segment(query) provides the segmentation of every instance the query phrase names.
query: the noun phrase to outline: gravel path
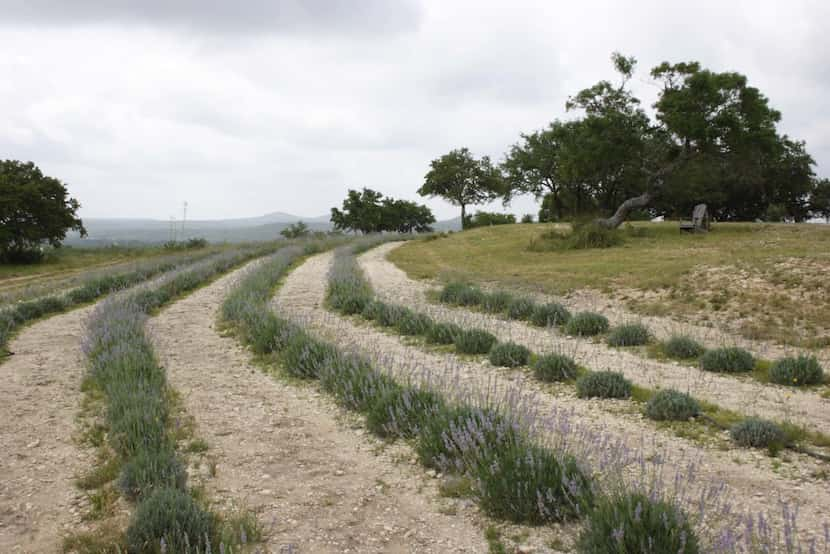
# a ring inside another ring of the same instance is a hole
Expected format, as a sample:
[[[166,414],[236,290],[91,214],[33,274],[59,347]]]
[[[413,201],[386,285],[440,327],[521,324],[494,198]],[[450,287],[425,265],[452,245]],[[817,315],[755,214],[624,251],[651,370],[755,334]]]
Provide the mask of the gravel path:
[[[810,391],[804,391],[772,384],[762,384],[747,378],[728,377],[672,362],[662,362],[586,339],[568,337],[554,330],[538,328],[519,321],[512,321],[470,310],[433,304],[427,301],[426,293],[432,286],[428,283],[414,280],[386,259],[387,253],[402,243],[388,243],[369,251],[358,258],[361,266],[378,295],[388,300],[404,304],[426,313],[439,320],[460,322],[466,325],[487,329],[502,340],[513,340],[527,346],[537,352],[560,351],[570,354],[577,362],[591,369],[621,371],[635,383],[652,388],[674,388],[740,413],[796,422],[814,430],[826,432],[830,429],[830,400]],[[656,331],[661,327],[650,321],[650,328]],[[601,309],[595,305],[584,309]],[[601,308],[602,313],[608,314],[608,310]]]
[[[787,453],[792,463],[783,464],[756,451],[741,449],[724,450],[703,448],[692,442],[656,429],[653,423],[625,409],[626,402],[576,399],[569,390],[551,388],[537,382],[521,371],[502,370],[491,366],[487,362],[469,361],[454,355],[429,350],[406,343],[406,339],[385,333],[356,319],[336,316],[323,308],[327,273],[333,254],[327,253],[313,257],[290,274],[275,299],[275,307],[281,313],[291,316],[344,347],[359,349],[377,361],[380,367],[394,373],[410,375],[422,368],[445,371],[455,386],[470,386],[497,392],[520,387],[526,395],[526,400],[540,408],[542,414],[565,411],[572,413],[572,422],[577,427],[601,428],[622,438],[633,447],[643,447],[651,453],[655,451],[668,458],[670,468],[691,460],[699,462],[698,474],[709,482],[725,481],[730,487],[730,499],[739,510],[764,511],[774,509],[779,498],[800,505],[800,529],[821,533],[822,524],[830,518],[830,489],[821,478],[812,476],[820,466],[810,459]],[[411,297],[399,289],[395,301],[404,302]],[[384,291],[387,286],[374,274],[372,283]]]
[[[234,338],[220,335],[215,328],[217,311],[229,287],[245,269],[229,274],[170,306],[148,322],[157,352],[166,368],[172,386],[182,394],[186,413],[196,419],[196,436],[206,439],[210,447],[206,457],[217,460],[215,478],[202,475],[210,497],[226,507],[239,501],[256,512],[265,526],[266,552],[326,553],[356,552],[484,552],[487,548],[472,509],[456,516],[442,514],[436,483],[412,463],[410,452],[377,442],[352,419],[310,385],[288,385],[263,372]]]
[[[41,553],[59,552],[62,536],[78,529],[86,504],[85,496],[74,486],[74,479],[93,462],[92,452],[78,447],[72,439],[81,398],[80,385],[85,368],[85,360],[80,348],[85,321],[93,307],[86,307],[40,321],[23,329],[11,342],[9,348],[15,354],[0,364],[0,553]]]

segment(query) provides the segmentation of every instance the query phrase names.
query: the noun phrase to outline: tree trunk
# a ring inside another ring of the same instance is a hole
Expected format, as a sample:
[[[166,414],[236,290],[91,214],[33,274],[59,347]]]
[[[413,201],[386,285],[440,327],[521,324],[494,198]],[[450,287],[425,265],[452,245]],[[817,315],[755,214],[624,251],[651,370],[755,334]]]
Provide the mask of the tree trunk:
[[[649,192],[642,195],[628,199],[619,206],[613,216],[609,218],[595,220],[596,224],[609,229],[614,229],[620,226],[627,218],[630,212],[636,209],[645,207],[650,203],[652,196]]]
[[[466,207],[464,203],[460,204],[461,208],[461,226],[462,230],[466,229],[467,225],[466,214]]]

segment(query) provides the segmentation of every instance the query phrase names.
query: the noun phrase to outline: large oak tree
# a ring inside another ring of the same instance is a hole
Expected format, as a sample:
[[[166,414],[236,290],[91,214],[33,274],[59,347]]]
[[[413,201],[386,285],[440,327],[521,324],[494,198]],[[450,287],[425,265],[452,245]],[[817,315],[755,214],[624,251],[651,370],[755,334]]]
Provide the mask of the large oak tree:
[[[31,162],[22,162],[14,160],[1,160],[0,165],[0,261],[13,262],[40,258],[37,254],[41,245],[48,244],[56,248],[60,246],[68,231],[75,230],[85,237],[86,231],[81,220],[76,214],[81,204],[75,199],[70,197],[65,184],[55,178],[44,175],[39,168]]]

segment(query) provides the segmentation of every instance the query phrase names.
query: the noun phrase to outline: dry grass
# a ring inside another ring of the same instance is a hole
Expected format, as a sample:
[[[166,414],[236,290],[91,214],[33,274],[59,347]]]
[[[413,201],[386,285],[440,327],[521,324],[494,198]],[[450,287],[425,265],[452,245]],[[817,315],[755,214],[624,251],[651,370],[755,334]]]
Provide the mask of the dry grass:
[[[628,308],[643,314],[677,317],[702,316],[751,338],[820,347],[830,344],[830,280],[824,276],[830,273],[830,227],[818,225],[760,224],[719,224],[707,235],[680,235],[676,223],[636,223],[646,236],[628,236],[624,245],[607,249],[530,252],[527,248],[532,239],[551,229],[552,225],[511,225],[476,229],[429,241],[413,241],[392,252],[390,259],[414,278],[464,278],[512,288],[556,294],[582,289],[596,289],[626,304]]]

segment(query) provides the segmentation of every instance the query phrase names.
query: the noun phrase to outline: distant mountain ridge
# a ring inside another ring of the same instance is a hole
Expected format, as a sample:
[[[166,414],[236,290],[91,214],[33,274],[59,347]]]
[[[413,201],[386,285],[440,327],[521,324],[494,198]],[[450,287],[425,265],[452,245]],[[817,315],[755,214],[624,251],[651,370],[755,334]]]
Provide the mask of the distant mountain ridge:
[[[272,212],[261,216],[215,220],[188,220],[183,223],[181,220],[168,221],[149,218],[82,218],[89,235],[84,240],[75,232],[68,234],[64,244],[82,246],[102,246],[114,244],[159,244],[172,239],[181,240],[197,237],[204,238],[211,242],[239,242],[278,239],[282,230],[292,224],[302,221],[306,223],[312,231],[328,231],[332,229],[328,214],[307,218],[281,212]],[[438,222],[434,225],[435,231],[455,230],[460,229],[460,217],[450,220]]]

